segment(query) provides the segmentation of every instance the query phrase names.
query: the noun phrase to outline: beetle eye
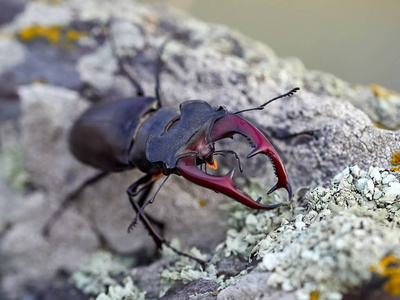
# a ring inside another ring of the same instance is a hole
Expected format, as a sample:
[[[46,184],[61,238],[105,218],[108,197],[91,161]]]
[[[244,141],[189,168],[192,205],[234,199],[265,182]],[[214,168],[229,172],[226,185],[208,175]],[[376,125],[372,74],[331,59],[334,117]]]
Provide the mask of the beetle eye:
[[[164,133],[168,131],[176,122],[180,120],[180,116],[178,116],[176,117],[169,122],[166,127],[164,131]]]

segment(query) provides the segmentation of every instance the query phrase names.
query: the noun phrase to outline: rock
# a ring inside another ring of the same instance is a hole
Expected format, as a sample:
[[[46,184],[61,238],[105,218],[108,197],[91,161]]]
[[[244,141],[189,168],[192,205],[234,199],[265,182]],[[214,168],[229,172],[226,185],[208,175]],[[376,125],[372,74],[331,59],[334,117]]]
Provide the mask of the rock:
[[[0,213],[0,267],[1,289],[14,298],[45,288],[55,276],[60,279],[62,272],[69,274],[99,248],[106,248],[120,254],[136,254],[143,259],[142,264],[154,257],[155,247],[141,224],[128,236],[125,230],[134,216],[125,192],[127,187],[142,175],[138,170],[112,175],[88,188],[74,204],[66,210],[54,227],[47,241],[39,233],[47,219],[66,195],[97,171],[78,163],[68,151],[68,131],[76,117],[93,102],[104,100],[110,101],[135,95],[135,90],[126,78],[117,72],[117,63],[103,29],[111,19],[111,33],[118,49],[149,96],[154,95],[156,61],[160,46],[168,37],[177,32],[182,34],[168,43],[164,53],[161,77],[162,104],[178,108],[180,103],[189,99],[204,99],[214,107],[225,106],[232,112],[260,105],[269,99],[298,86],[302,89],[292,97],[279,100],[267,106],[265,110],[242,113],[244,117],[259,125],[280,153],[288,171],[294,191],[299,190],[290,208],[288,204],[261,217],[257,212],[245,210],[228,199],[230,212],[218,210],[225,197],[172,176],[146,211],[165,224],[164,233],[168,239],[179,238],[183,250],[195,246],[211,257],[217,245],[222,256],[249,258],[251,253],[259,255],[269,242],[282,236],[284,230],[291,230],[301,235],[310,228],[319,228],[316,222],[333,222],[336,214],[345,204],[354,208],[361,198],[379,202],[382,207],[388,205],[391,216],[396,214],[398,195],[398,173],[384,175],[378,170],[374,170],[353,188],[353,179],[372,166],[390,169],[392,156],[399,150],[400,109],[400,97],[393,93],[386,94],[373,87],[353,86],[329,74],[306,70],[298,59],[280,59],[266,46],[248,39],[223,26],[206,24],[164,7],[152,7],[124,0],[106,2],[69,0],[59,5],[29,2],[15,18],[2,27],[0,42],[0,94],[2,100],[11,95],[19,100],[20,116],[17,112],[5,123],[0,122],[2,149],[10,140],[15,141],[23,148],[25,170],[32,176],[31,188],[26,190],[24,195],[10,191],[3,181],[0,185],[0,206],[11,213]],[[177,285],[165,297],[183,297],[200,288],[204,293],[197,294],[195,299],[210,299],[218,294],[218,299],[234,299],[238,295],[244,297],[251,288],[254,297],[292,299],[294,295],[309,296],[313,291],[270,274],[279,263],[278,254],[273,264],[267,262],[268,273],[261,270],[251,271],[257,264],[237,265],[229,272],[215,261],[204,271],[189,263],[183,265],[194,274],[182,274],[182,265],[164,264],[136,267],[131,273],[134,283],[120,284],[121,289],[135,284],[151,298],[159,296],[160,286],[152,280],[141,281],[136,278],[146,272],[150,278],[157,278],[163,270],[175,270]],[[253,177],[248,192],[263,195],[276,181],[271,165],[257,158],[244,161],[245,175]],[[325,189],[332,177],[350,165],[359,165],[347,170],[347,182],[335,177],[340,184],[340,197],[332,198],[333,192]],[[239,139],[222,145],[243,154],[251,152],[248,144]],[[19,133],[5,130],[10,121],[19,126]],[[280,243],[275,253],[290,251],[286,243]],[[378,233],[380,217],[375,216],[371,225]],[[285,293],[266,285],[272,279]],[[303,252],[301,258],[313,259],[315,252]],[[274,201],[281,201],[286,197],[273,192]],[[303,197],[312,186],[321,186],[308,196]],[[228,168],[232,160],[221,162],[221,169]],[[225,241],[225,228],[220,224],[226,221],[229,234]],[[380,180],[388,181],[384,189],[377,185]],[[15,54],[11,60],[5,58],[10,51]],[[312,211],[305,211],[305,204],[312,206]],[[208,278],[198,278],[199,274],[207,274]],[[333,297],[343,290],[329,293]],[[337,248],[346,246],[338,241]],[[383,101],[390,97],[390,105]]]

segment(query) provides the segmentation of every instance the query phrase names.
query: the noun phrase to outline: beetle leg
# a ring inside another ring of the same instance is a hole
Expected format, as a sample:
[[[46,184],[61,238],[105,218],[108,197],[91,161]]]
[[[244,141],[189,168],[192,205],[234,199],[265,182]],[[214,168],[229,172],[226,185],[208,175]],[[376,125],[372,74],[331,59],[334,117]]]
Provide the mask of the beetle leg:
[[[118,54],[118,53],[115,41],[113,34],[109,32],[110,30],[111,25],[112,21],[110,21],[107,25],[107,27],[106,34],[109,39],[112,52],[114,57],[116,57],[118,65],[120,71],[129,81],[135,88],[136,90],[137,97],[144,96],[144,92],[143,89],[139,83],[134,77],[132,74],[132,71],[130,67],[124,64],[121,58]]]
[[[138,219],[140,216],[144,211],[145,207],[149,204],[153,202],[156,196],[162,187],[169,177],[168,175],[166,178],[159,187],[155,193],[152,197],[145,201],[144,200],[144,199],[140,201],[141,205],[140,209],[139,210],[133,220],[130,224],[128,228],[128,233],[134,228],[137,223]],[[148,186],[152,187],[154,183],[154,182],[159,178],[152,180],[145,188]],[[130,200],[133,195],[134,194],[138,194],[136,193],[130,194],[130,188],[128,188],[127,192],[130,197]],[[147,177],[148,175],[144,176]]]
[[[139,199],[139,203],[135,200],[133,194],[137,195],[138,194],[135,188],[135,184],[138,188],[139,186],[136,182],[128,188],[127,193],[132,207],[136,212],[136,216],[139,216],[145,227],[156,244],[157,248],[160,248],[164,240],[161,234],[155,229],[149,216],[143,212],[139,215],[141,208],[142,204],[148,196],[155,182],[153,181],[142,189],[141,188],[142,193]],[[128,232],[132,229],[129,227]],[[131,188],[133,185],[132,191],[131,193]]]
[[[194,260],[203,266],[207,263],[203,260],[193,256],[180,251],[172,246],[169,241],[165,240],[161,234],[154,228],[153,223],[155,223],[153,219],[144,212],[143,211],[143,207],[148,196],[154,184],[155,180],[151,181],[152,175],[146,175],[130,186],[127,191],[128,196],[131,204],[137,215],[141,220],[155,243],[158,249],[162,249],[161,248],[163,244],[179,255],[187,257]],[[147,179],[150,180],[150,183],[145,185],[145,187],[137,191],[140,185],[145,183]],[[137,195],[142,192],[138,201],[135,201],[133,195]]]
[[[57,209],[49,218],[46,222],[42,229],[42,236],[48,237],[52,228],[54,224],[62,214],[75,199],[89,186],[99,181],[105,177],[110,173],[106,171],[102,171],[97,174],[81,183],[78,187],[67,195],[61,203]]]

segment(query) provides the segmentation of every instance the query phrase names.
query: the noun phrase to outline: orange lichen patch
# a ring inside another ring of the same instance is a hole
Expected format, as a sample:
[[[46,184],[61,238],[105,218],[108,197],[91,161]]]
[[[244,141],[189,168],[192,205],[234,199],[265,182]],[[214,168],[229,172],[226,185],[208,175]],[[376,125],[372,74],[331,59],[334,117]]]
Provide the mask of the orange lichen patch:
[[[400,260],[393,255],[388,255],[383,258],[378,265],[372,266],[370,267],[370,271],[376,273],[382,277],[387,277],[387,280],[384,286],[385,291],[392,296],[396,296],[400,295]]]
[[[19,33],[20,38],[25,41],[29,41],[38,38],[44,38],[48,40],[51,44],[55,44],[59,43],[62,39],[68,42],[73,42],[77,40],[82,37],[89,35],[87,32],[81,32],[74,30],[64,30],[61,26],[57,25],[46,27],[38,25],[33,26],[22,29]]]
[[[81,38],[82,37],[84,37],[88,35],[88,33],[86,32],[81,32],[74,30],[69,30],[66,35],[68,39],[68,40],[73,41],[75,41]]]
[[[394,93],[376,84],[372,84],[371,86],[370,84],[370,88],[374,94],[376,96],[380,98],[386,98],[394,94]]]
[[[37,25],[25,28],[20,31],[19,35],[22,40],[26,40],[28,41],[40,37],[48,39],[51,43],[55,43],[58,42],[60,34],[60,26],[55,26],[45,27],[38,25]]]
[[[310,293],[310,297],[309,300],[318,300],[319,298],[319,291],[314,291]]]
[[[207,204],[205,200],[200,199],[199,201],[198,199],[198,203],[200,207],[203,207],[207,205],[205,204]]]
[[[373,126],[379,128],[379,129],[394,130],[392,129],[387,127],[380,123],[376,122],[372,122]]]
[[[391,168],[391,171],[399,171],[400,173],[400,152],[396,153],[394,153],[391,161],[391,164],[395,166]]]

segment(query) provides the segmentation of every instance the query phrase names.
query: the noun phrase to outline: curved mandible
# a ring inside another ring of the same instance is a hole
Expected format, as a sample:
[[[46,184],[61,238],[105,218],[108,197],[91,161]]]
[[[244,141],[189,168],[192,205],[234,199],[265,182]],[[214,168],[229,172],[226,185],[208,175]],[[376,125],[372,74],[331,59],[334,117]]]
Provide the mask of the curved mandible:
[[[232,180],[234,169],[231,170],[227,175],[220,177],[210,175],[203,172],[196,166],[196,156],[187,156],[179,159],[176,168],[181,176],[190,181],[196,184],[221,193],[251,208],[265,210],[274,209],[282,205],[281,203],[272,205],[264,205],[254,200],[249,196],[234,186]]]

